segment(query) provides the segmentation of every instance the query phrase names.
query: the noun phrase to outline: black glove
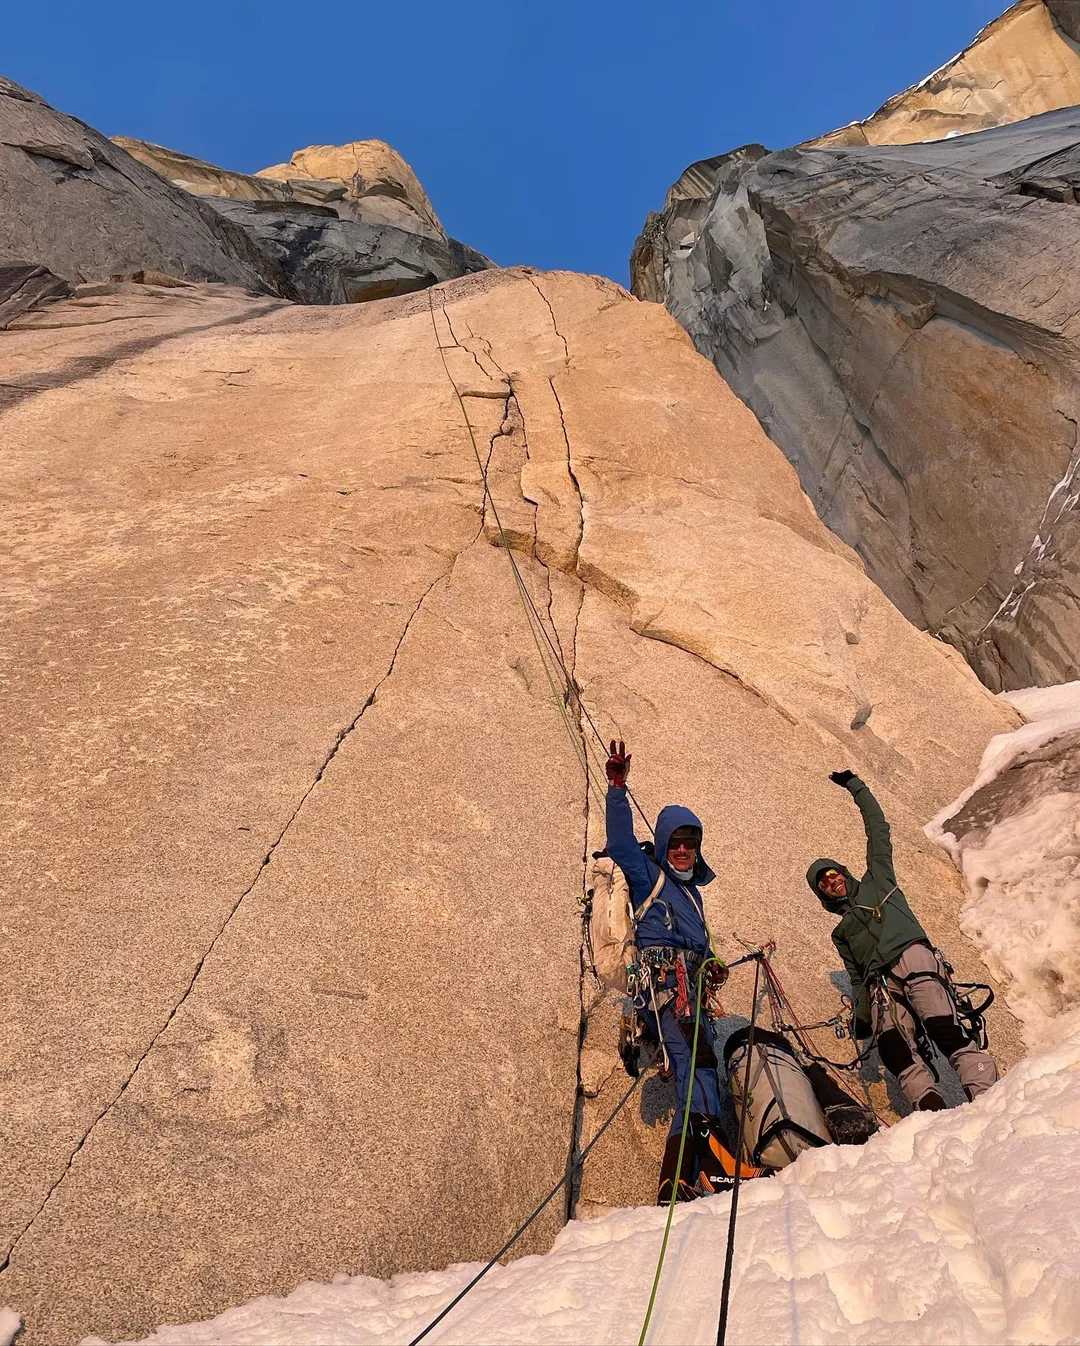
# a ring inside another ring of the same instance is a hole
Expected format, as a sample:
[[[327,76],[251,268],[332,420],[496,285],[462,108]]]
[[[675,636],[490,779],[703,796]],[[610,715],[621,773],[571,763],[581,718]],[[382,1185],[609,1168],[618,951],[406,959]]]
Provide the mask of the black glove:
[[[852,1026],[852,1035],[856,1041],[861,1041],[872,1037],[873,1033],[872,1023],[868,1020],[857,1017],[855,1017]]]
[[[832,782],[843,788],[848,788],[851,782],[857,778],[855,773],[849,770],[841,771],[830,773],[829,778]]]
[[[626,777],[629,771],[631,762],[631,755],[625,751],[625,743],[612,740],[610,744],[610,752],[605,768],[607,777],[611,785],[621,788],[625,787]]]

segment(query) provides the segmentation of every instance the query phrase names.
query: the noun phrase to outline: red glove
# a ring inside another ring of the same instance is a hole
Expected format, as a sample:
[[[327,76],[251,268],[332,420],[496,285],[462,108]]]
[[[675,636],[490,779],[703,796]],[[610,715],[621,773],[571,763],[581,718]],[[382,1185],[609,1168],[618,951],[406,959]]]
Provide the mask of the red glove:
[[[609,756],[605,767],[608,780],[611,785],[620,788],[624,788],[631,763],[631,755],[626,753],[624,741],[611,740]]]

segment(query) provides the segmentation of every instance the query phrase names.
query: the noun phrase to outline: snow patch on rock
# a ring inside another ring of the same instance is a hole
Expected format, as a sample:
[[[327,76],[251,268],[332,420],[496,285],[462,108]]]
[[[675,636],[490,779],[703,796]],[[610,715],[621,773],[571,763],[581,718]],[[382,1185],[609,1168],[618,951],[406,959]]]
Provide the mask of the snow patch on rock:
[[[1024,1024],[1029,1046],[1046,1046],[1063,1032],[1062,1015],[1080,1012],[1080,770],[1064,771],[1061,764],[1069,752],[1080,759],[1080,681],[1055,687],[1029,689],[1004,695],[1030,722],[1012,733],[994,737],[986,748],[975,783],[926,827],[927,835],[947,849],[963,875],[968,898],[961,914],[961,928],[978,944],[993,974],[1008,985],[1007,1002]],[[1046,789],[1032,793],[1031,779],[1044,781]],[[1064,788],[1053,788],[1056,776]]]

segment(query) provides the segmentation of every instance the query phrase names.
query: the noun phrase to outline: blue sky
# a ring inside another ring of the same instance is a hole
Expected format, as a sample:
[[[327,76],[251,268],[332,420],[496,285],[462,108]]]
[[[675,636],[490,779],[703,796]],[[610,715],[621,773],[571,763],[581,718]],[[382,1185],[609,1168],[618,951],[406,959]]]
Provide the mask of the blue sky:
[[[489,0],[364,4],[325,0],[309,10],[294,0],[193,0],[152,5],[121,0],[43,0],[7,8],[1,72],[106,133],[138,136],[247,172],[284,160],[302,145],[376,137],[389,141],[412,163],[449,232],[504,264],[523,263],[601,273],[626,283],[629,251],[649,209],[658,208],[669,185],[689,162],[755,140],[777,149],[868,114],[888,97],[945,62],[1007,5],[1003,0],[692,0],[670,9],[655,0],[547,0],[525,4]]]

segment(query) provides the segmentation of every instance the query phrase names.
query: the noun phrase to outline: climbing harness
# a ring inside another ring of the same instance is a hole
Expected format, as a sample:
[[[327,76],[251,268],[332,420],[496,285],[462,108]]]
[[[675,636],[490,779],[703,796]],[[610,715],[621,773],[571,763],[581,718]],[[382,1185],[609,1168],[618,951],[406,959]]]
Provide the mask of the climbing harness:
[[[931,950],[939,966],[939,971],[916,971],[899,980],[905,991],[908,985],[918,981],[933,981],[942,986],[952,1003],[957,1020],[966,1031],[969,1038],[983,1051],[988,1050],[988,1035],[985,1020],[986,1013],[995,1000],[994,990],[987,984],[974,982],[968,983],[958,983],[953,979],[954,969],[940,950],[930,944]],[[976,992],[986,993],[980,1003],[976,1004],[973,997]],[[927,1062],[937,1079],[937,1073],[931,1060]],[[920,1020],[916,1014],[917,1027],[925,1033]]]
[[[645,1077],[644,1071],[657,1059],[658,1051],[627,1090],[592,1139],[568,1166],[565,1174],[500,1249],[452,1300],[409,1342],[409,1346],[417,1346],[465,1297],[512,1248],[555,1197],[567,1184],[576,1170],[581,1167],[589,1154],[642,1083]]]

